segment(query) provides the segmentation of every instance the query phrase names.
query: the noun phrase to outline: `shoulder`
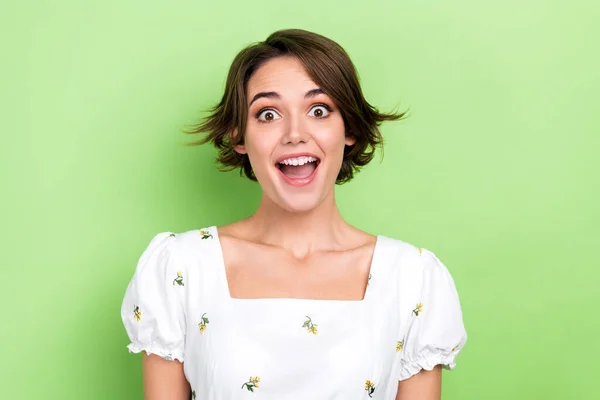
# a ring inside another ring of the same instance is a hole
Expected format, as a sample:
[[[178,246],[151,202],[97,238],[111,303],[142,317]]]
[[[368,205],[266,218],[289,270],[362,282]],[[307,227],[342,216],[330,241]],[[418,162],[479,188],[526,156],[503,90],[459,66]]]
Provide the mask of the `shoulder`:
[[[435,310],[443,310],[449,315],[454,315],[457,321],[462,320],[459,297],[454,278],[450,270],[437,254],[427,248],[418,246],[401,240],[389,239],[390,245],[395,248],[398,254],[392,267],[396,272],[396,287],[400,294],[401,299],[405,300],[405,307],[409,307],[402,312],[414,312],[409,306],[420,305],[422,309],[424,303],[435,306]]]
[[[394,262],[391,263],[393,268],[397,268],[420,269],[424,267],[423,260],[423,255],[427,250],[412,243],[401,239],[382,235],[378,235],[377,245],[379,248],[380,253],[384,253],[386,258]]]
[[[189,252],[200,247],[205,244],[209,243],[216,237],[215,226],[208,226],[179,232],[167,231],[158,233],[150,240],[150,245],[157,245],[162,242],[166,243],[174,251],[181,253]]]
[[[379,235],[378,240],[383,251],[389,255],[393,255],[395,261],[394,265],[398,268],[404,268],[421,272],[427,271],[447,269],[445,265],[441,262],[436,253],[428,248],[422,247],[407,241],[400,239]]]
[[[196,257],[208,248],[209,243],[213,240],[216,235],[214,228],[209,226],[180,232],[174,231],[162,231],[152,235],[141,255],[139,260],[140,264],[144,264],[152,258],[167,258],[180,261],[187,259]]]
[[[390,284],[395,285],[396,289],[404,296],[408,296],[411,294],[416,294],[423,291],[448,291],[453,292],[455,288],[454,280],[449,269],[444,262],[442,262],[436,253],[429,249],[404,240],[382,236],[379,238],[381,245],[381,257],[387,265],[391,280]]]

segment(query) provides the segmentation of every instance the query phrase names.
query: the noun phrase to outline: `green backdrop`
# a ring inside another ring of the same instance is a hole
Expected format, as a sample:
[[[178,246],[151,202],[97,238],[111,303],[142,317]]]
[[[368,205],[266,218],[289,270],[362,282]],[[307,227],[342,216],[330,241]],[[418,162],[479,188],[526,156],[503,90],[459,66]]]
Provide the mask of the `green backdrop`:
[[[395,237],[434,251],[453,273],[461,298],[469,340],[454,371],[444,373],[444,399],[598,399],[600,347],[599,296],[600,192],[599,60],[600,8],[594,1],[363,1],[228,1],[10,1],[0,4],[1,89],[2,257],[0,301],[2,305],[0,399],[142,399],[140,356],[128,355],[118,308],[139,256],[154,234],[169,230],[179,232],[243,218],[255,208],[260,197],[257,185],[214,168],[212,148],[183,146],[194,138],[180,132],[220,98],[228,66],[242,46],[264,38],[275,29],[297,27],[325,34],[345,47],[357,65],[367,99],[384,110],[410,108],[410,119],[382,126],[386,139],[385,158],[378,158],[352,182],[337,189],[341,212],[350,222],[368,231]]]

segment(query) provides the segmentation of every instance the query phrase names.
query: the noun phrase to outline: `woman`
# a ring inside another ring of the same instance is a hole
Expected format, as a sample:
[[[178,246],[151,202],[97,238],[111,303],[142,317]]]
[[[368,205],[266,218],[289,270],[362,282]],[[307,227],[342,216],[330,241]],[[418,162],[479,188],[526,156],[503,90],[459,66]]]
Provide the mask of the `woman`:
[[[396,239],[364,232],[343,221],[335,203],[334,186],[349,181],[361,166],[368,164],[382,139],[378,127],[382,121],[400,119],[404,114],[381,114],[363,98],[354,66],[345,51],[331,39],[303,30],[281,30],[239,52],[230,69],[223,98],[206,119],[190,133],[207,134],[198,143],[212,142],[219,151],[219,161],[225,169],[238,168],[250,179],[258,181],[263,193],[259,207],[252,216],[225,226],[209,226],[181,233],[163,232],[156,235],[141,256],[123,302],[122,318],[131,341],[130,352],[143,352],[145,399],[344,399],[439,399],[441,395],[441,367],[452,368],[466,338],[459,301],[452,277],[434,253]]]

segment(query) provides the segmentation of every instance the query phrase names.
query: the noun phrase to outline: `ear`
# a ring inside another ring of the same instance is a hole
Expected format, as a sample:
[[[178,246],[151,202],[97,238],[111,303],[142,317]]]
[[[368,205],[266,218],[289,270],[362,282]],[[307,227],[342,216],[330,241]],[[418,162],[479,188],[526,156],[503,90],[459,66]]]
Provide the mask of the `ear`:
[[[351,146],[355,144],[357,140],[356,139],[353,135],[346,135],[345,138],[345,143],[347,146]]]
[[[233,150],[240,154],[246,154],[247,152],[244,144],[236,144],[238,145],[233,145]],[[238,130],[236,127],[232,132],[229,133],[230,141],[232,142],[235,137],[237,136]]]

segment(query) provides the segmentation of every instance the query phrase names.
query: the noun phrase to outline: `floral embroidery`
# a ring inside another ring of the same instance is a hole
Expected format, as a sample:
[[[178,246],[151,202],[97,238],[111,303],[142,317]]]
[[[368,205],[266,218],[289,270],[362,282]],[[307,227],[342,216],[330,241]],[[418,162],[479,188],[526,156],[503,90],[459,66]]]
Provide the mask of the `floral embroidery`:
[[[212,239],[213,237],[208,230],[200,230],[201,239],[206,239],[210,238]]]
[[[254,392],[254,388],[259,388],[260,378],[260,377],[256,376],[258,377],[250,377],[249,382],[244,383],[241,388],[244,389],[242,388],[246,387],[248,391]]]
[[[375,383],[369,380],[366,380],[365,385],[365,389],[370,397],[371,397],[375,390]]]
[[[313,323],[310,317],[306,316],[307,320],[303,323],[302,327],[307,329],[308,332],[314,334],[312,335],[317,335],[318,333],[317,329],[317,325]]]
[[[164,354],[166,355],[162,355],[162,358],[169,361],[172,361],[173,359],[171,354]]]
[[[404,339],[400,341],[397,341],[396,346],[396,352],[399,352],[403,350],[404,343]]]
[[[191,392],[191,399],[196,399],[196,394],[194,390]]]
[[[177,272],[177,277],[174,279],[173,284],[174,286],[177,282],[178,285],[183,286],[184,286],[183,278],[181,270]]]
[[[422,255],[422,251],[423,249],[422,248],[418,248],[418,251],[420,255]]]
[[[134,317],[138,322],[140,321],[142,317],[142,313],[139,309],[139,306],[134,306],[134,312],[133,310],[134,316]]]
[[[413,313],[416,317],[417,316],[423,311],[423,303],[418,303],[413,311]]]
[[[459,348],[460,344],[458,344],[450,351],[454,352]]]
[[[205,317],[206,313],[204,313],[201,318],[201,322],[198,324],[199,330],[201,334],[205,331],[207,326],[205,325],[209,323],[209,321],[207,317]]]
[[[372,276],[373,275],[369,274],[367,283],[367,287],[369,284]]]

